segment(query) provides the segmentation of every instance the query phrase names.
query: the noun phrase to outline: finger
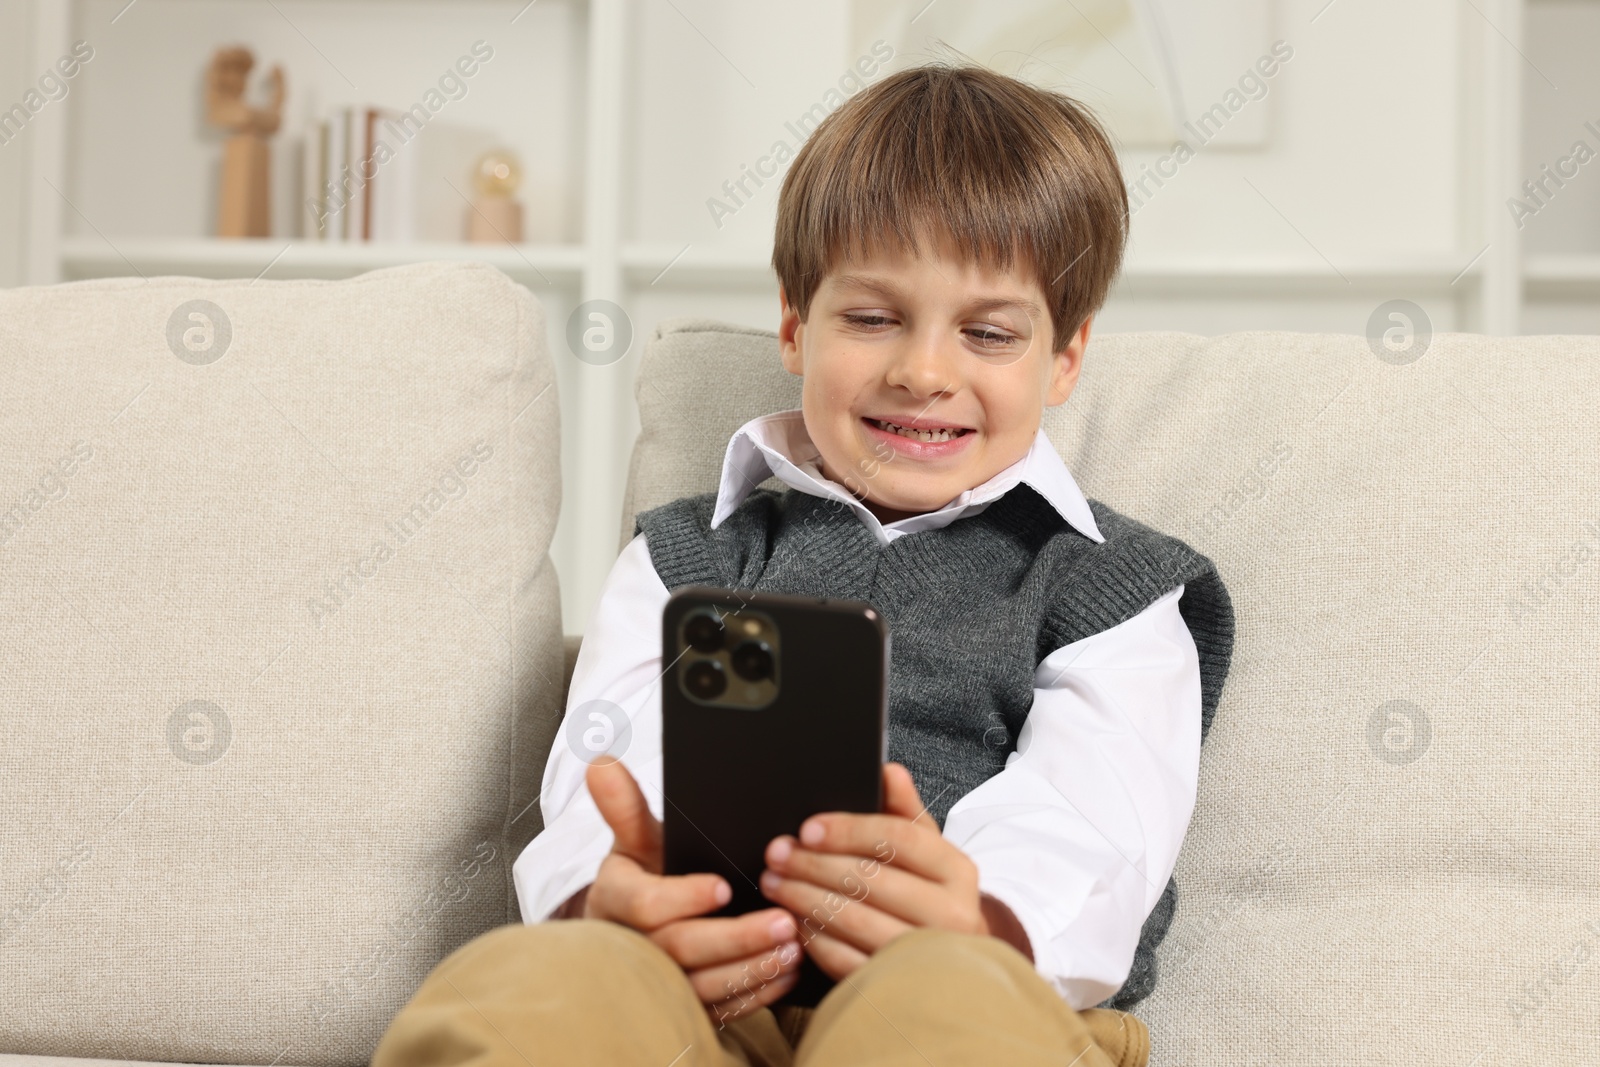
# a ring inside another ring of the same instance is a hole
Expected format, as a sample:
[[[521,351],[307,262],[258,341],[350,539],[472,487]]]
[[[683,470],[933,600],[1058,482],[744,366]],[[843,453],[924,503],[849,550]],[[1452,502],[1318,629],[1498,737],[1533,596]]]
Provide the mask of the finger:
[[[629,856],[647,870],[657,873],[662,871],[662,832],[660,822],[655,819],[637,782],[619,760],[605,759],[590,764],[586,772],[586,784],[600,813],[612,830],[615,838],[613,850]]]
[[[647,935],[687,972],[743,959],[775,949],[797,937],[797,928],[794,918],[784,909],[774,907],[732,918],[721,917],[690,919],[669,923]]]
[[[631,858],[614,853],[605,858],[584,906],[586,917],[607,919],[646,933],[669,923],[696,917],[723,906],[731,898],[731,888],[719,876],[703,873],[679,876],[663,876],[642,870]]]
[[[714,1004],[705,1005],[708,1014],[719,1029],[728,1022],[771,1005],[789,992],[794,986],[798,978],[798,969],[782,973],[777,978],[765,983],[745,996],[735,996]]]
[[[784,879],[799,881],[859,902],[869,900],[875,908],[912,926],[933,926],[945,929],[965,929],[973,925],[970,903],[976,896],[976,886],[952,886],[923,877],[917,873],[853,856],[827,853],[792,847],[779,859],[773,859],[782,849],[768,849],[769,870]],[[780,902],[789,907],[789,899]]]
[[[932,820],[921,800],[912,775],[908,769],[898,762],[887,762],[883,767],[885,791],[885,813],[899,815],[914,821]]]
[[[837,981],[842,980],[866,962],[870,955],[839,939],[823,934],[818,934],[803,943],[805,951],[823,972]]]
[[[685,973],[701,1002],[708,1004],[722,1004],[733,1002],[730,1006],[744,1005],[783,975],[796,972],[804,955],[798,941],[788,941],[781,946],[734,961]]]
[[[913,928],[911,924],[876,907],[866,900],[855,900],[841,894],[802,880],[782,878],[768,870],[760,877],[763,895],[791,912],[798,921],[802,944],[811,937],[824,932],[837,939],[846,941],[869,954],[901,934]]]
[[[856,856],[868,861],[890,864],[939,882],[957,882],[967,874],[970,862],[961,851],[947,840],[929,820],[916,823],[900,815],[831,812],[810,816],[800,827],[798,838],[803,847],[817,851]],[[780,837],[768,844],[769,851],[785,838]]]

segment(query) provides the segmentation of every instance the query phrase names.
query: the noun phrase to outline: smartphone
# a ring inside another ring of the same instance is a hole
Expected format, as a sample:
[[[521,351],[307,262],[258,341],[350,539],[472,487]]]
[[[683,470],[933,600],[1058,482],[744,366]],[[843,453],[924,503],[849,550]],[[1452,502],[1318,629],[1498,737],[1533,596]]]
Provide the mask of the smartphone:
[[[675,591],[663,610],[662,740],[664,796],[664,868],[667,875],[709,872],[723,876],[732,889],[731,901],[712,915],[732,916],[773,906],[758,889],[767,845],[776,835],[796,834],[805,818],[822,811],[881,812],[882,770],[885,759],[890,635],[882,614],[866,602],[693,585]],[[785,1003],[814,1006],[834,983],[806,956]]]

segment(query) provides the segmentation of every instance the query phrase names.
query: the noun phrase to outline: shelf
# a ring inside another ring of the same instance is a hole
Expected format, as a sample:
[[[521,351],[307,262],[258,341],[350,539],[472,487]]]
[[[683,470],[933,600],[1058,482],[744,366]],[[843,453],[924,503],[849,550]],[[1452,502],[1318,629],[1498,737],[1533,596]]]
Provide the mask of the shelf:
[[[284,278],[341,278],[381,268],[428,260],[478,261],[493,265],[513,278],[530,286],[576,284],[582,273],[586,250],[580,245],[522,245],[450,243],[327,243],[273,239],[205,239],[173,240],[72,237],[61,242],[62,276],[71,279],[132,275],[176,275],[221,278],[247,277]]]
[[[1127,262],[1113,289],[1113,295],[1144,296],[1154,295],[1305,296],[1326,297],[1342,293],[1447,294],[1460,291],[1461,283],[1477,280],[1483,265],[1469,253],[1457,255],[1411,255],[1348,262],[1295,258],[1255,257],[1199,262],[1168,259],[1133,259]]]
[[[581,277],[586,249],[577,245],[307,243],[276,240],[107,240],[97,237],[75,237],[62,242],[63,276],[81,278],[128,275],[133,273],[225,277],[297,277],[340,278],[384,267],[426,260],[481,261],[529,285],[573,284]],[[1117,295],[1330,295],[1342,292],[1448,294],[1463,281],[1476,279],[1482,266],[1465,256],[1407,257],[1332,266],[1320,260],[1252,258],[1224,261],[1138,260],[1128,263],[1116,284]],[[769,285],[774,282],[769,253],[762,250],[637,243],[621,248],[621,265],[629,282],[640,286]],[[1600,285],[1600,256],[1590,257],[1544,257],[1530,264],[1529,280]]]
[[[1478,279],[1483,265],[1469,254],[1430,256],[1400,256],[1379,261],[1329,264],[1323,260],[1256,257],[1226,261],[1128,260],[1115,288],[1120,295],[1297,295],[1326,296],[1346,291],[1449,294],[1456,285]],[[763,250],[639,243],[624,246],[620,257],[628,279],[643,285],[682,285],[694,283],[772,283],[770,253]]]
[[[1600,253],[1590,254],[1556,254],[1529,256],[1525,262],[1523,274],[1526,296],[1547,299],[1561,299],[1566,298],[1593,299],[1600,295]]]
[[[759,249],[742,249],[690,244],[674,246],[666,244],[637,243],[623,245],[620,251],[621,264],[627,280],[648,287],[654,285],[679,286],[692,283],[729,284],[775,284],[776,280],[770,265],[771,251]]]

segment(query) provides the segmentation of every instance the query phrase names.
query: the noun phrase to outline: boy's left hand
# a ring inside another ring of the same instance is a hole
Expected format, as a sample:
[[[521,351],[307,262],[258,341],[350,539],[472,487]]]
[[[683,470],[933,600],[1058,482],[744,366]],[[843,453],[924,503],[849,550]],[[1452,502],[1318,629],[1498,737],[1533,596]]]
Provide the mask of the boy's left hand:
[[[768,867],[760,879],[763,894],[795,915],[800,941],[819,968],[837,981],[855,970],[872,953],[913,928],[928,927],[978,934],[992,933],[980,893],[976,864],[945,837],[922,805],[910,772],[900,763],[887,763],[884,768],[886,812],[879,814],[836,812],[813,815],[800,828],[799,840],[786,834],[772,840],[764,854]]]

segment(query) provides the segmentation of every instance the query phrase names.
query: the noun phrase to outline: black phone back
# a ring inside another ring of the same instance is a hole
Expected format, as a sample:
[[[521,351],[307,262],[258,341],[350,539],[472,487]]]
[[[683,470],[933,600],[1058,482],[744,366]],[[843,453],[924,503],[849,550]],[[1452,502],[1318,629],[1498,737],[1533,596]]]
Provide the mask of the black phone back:
[[[773,906],[758,890],[767,844],[779,834],[796,834],[805,818],[822,811],[882,811],[882,767],[886,753],[888,630],[879,611],[860,601],[689,586],[671,595],[663,613],[662,722],[665,874],[717,873],[729,882],[733,898],[715,915],[736,915]],[[814,1004],[832,983],[807,958],[787,1003]]]

